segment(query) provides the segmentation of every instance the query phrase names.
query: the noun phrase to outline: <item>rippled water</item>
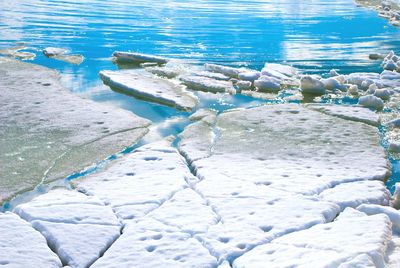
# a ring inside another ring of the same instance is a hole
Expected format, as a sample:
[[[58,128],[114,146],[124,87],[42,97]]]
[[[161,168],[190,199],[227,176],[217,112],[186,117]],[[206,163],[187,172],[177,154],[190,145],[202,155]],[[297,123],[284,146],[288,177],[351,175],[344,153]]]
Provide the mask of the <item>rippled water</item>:
[[[103,86],[98,77],[98,71],[105,69],[116,69],[109,58],[114,50],[135,51],[183,59],[196,63],[212,62],[236,66],[246,66],[259,69],[266,62],[287,62],[303,69],[307,72],[324,73],[333,68],[345,73],[357,71],[379,71],[379,62],[368,60],[368,54],[374,52],[383,52],[400,49],[400,31],[389,25],[386,20],[378,17],[375,11],[358,7],[350,0],[310,0],[306,1],[292,0],[214,0],[210,1],[196,0],[159,0],[155,1],[141,0],[114,0],[110,1],[90,0],[77,1],[73,0],[0,0],[0,48],[12,46],[19,42],[25,42],[38,55],[34,62],[62,71],[64,84],[74,92],[85,94],[98,101],[110,103],[133,111],[156,122],[182,114],[170,108],[137,100],[114,92]],[[83,64],[76,66],[44,57],[40,51],[47,46],[63,47],[85,56]],[[236,105],[253,103],[253,99],[241,96],[237,96],[233,98],[202,103],[221,110]],[[183,126],[178,124],[176,129],[168,130],[166,134],[179,132]]]

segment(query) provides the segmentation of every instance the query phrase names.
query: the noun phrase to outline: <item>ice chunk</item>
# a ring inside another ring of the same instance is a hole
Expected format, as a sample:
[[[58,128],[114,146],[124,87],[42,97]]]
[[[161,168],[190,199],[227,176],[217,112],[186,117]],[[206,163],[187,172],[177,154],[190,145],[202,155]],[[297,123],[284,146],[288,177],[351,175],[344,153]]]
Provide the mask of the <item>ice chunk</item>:
[[[303,93],[319,95],[323,95],[326,92],[324,83],[317,79],[310,76],[303,76],[301,79],[301,89]]]
[[[198,101],[197,97],[180,86],[166,80],[153,76],[142,70],[124,70],[122,71],[101,71],[100,74],[101,79],[109,86],[141,98],[147,99],[159,103],[185,110],[191,110],[196,106]]]
[[[298,69],[288,65],[285,65],[273,63],[266,63],[264,66],[264,68],[274,71],[278,72],[287,76],[288,77],[292,77],[297,75],[298,73]]]
[[[54,47],[45,47],[47,48],[43,49],[43,54],[48,57],[52,57],[62,55],[67,53],[69,51],[66,49]]]
[[[164,64],[168,62],[169,60],[165,58],[157,56],[139,53],[131,52],[126,52],[116,51],[113,53],[113,57],[115,57],[118,61],[125,62],[139,63],[152,62],[160,64]]]
[[[388,100],[392,94],[392,90],[391,92],[390,90],[386,88],[381,88],[383,89],[376,89],[374,93],[373,92],[374,96],[375,96],[382,99],[383,100]]]
[[[244,71],[244,69],[225,66],[213,64],[205,64],[204,66],[207,71],[216,72],[216,73],[220,73],[229,77],[234,78],[238,78],[239,74]]]
[[[31,60],[35,59],[36,55],[37,54],[33,53],[24,51],[21,51],[29,48],[28,47],[22,46],[14,46],[16,47],[12,47],[0,50],[0,55],[11,57],[23,60]]]
[[[104,159],[110,155],[120,151],[133,144],[145,134],[150,121],[139,117],[129,111],[81,98],[62,87],[59,80],[59,75],[56,71],[40,66],[14,60],[0,61],[0,72],[8,72],[0,81],[0,90],[3,97],[0,98],[0,131],[2,135],[0,142],[0,164],[2,171],[2,177],[0,181],[0,203],[5,199],[11,198],[15,193],[30,189],[42,182],[47,182],[68,176]]]
[[[325,79],[322,79],[321,81],[324,85],[326,90],[332,90],[330,91],[337,89],[343,91],[345,90],[345,86],[340,83],[337,79],[333,78],[329,78]]]
[[[320,196],[323,200],[332,202],[338,204],[343,211],[347,207],[351,207],[355,208],[362,204],[375,204],[388,206],[391,198],[389,193],[382,181],[359,181],[353,182],[340,184],[333,188],[328,189],[321,193]]]
[[[245,71],[247,72],[243,72],[239,73],[238,78],[242,80],[247,81],[253,82],[258,79],[261,75],[261,73],[257,71]]]
[[[254,86],[260,91],[267,91],[276,92],[281,90],[281,88],[280,83],[278,79],[266,76],[261,76],[260,78],[255,81],[254,82]]]
[[[198,121],[206,117],[210,116],[214,117],[216,116],[216,112],[215,110],[207,109],[200,109],[193,113],[194,114],[190,115],[189,120],[194,121]]]
[[[397,209],[400,209],[400,183],[396,183],[395,186],[395,191],[393,196],[394,198],[393,203],[393,207]]]
[[[371,95],[367,95],[359,98],[359,100],[358,104],[363,106],[369,108],[376,110],[382,110],[384,106],[384,104],[383,100],[375,96]]]
[[[210,78],[206,77],[196,76],[180,76],[179,78],[183,83],[185,85],[190,89],[203,91],[215,93],[228,93],[233,94],[235,93],[235,89],[233,87],[232,83],[229,81],[223,81]]]
[[[1,233],[0,240],[0,266],[9,267],[25,267],[50,268],[62,267],[61,261],[47,245],[45,238],[40,233],[33,229],[31,225],[21,219],[16,215],[12,213],[0,213],[0,229]]]

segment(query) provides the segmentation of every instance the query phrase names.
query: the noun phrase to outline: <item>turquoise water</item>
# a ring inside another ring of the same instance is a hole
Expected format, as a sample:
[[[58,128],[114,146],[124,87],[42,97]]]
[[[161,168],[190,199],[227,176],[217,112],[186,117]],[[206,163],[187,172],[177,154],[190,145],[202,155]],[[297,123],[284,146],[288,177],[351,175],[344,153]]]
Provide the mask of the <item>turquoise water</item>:
[[[260,69],[267,62],[286,62],[312,73],[325,73],[334,68],[343,73],[362,71],[380,71],[379,62],[368,60],[368,54],[392,50],[399,51],[400,45],[400,30],[389,25],[386,20],[378,17],[375,11],[358,7],[350,0],[312,0],[308,1],[288,0],[232,0],[228,1],[220,0],[203,1],[199,0],[163,0],[155,1],[137,0],[133,1],[125,0],[102,1],[98,0],[14,0],[0,2],[0,48],[10,47],[19,42],[25,42],[37,56],[33,62],[57,69],[63,74],[63,83],[72,91],[89,97],[97,101],[104,102],[130,110],[157,123],[169,118],[188,115],[174,109],[142,101],[114,92],[103,86],[97,75],[100,70],[118,68],[110,61],[110,56],[114,50],[133,51],[183,59],[196,64],[209,62]],[[81,65],[77,66],[44,57],[40,51],[47,46],[68,48],[71,52],[84,55],[85,60]],[[202,102],[204,106],[222,110],[233,107],[261,103],[261,101],[239,95],[234,97],[207,99]],[[172,129],[164,130],[165,134],[175,134],[181,130],[183,125]],[[394,174],[400,174],[400,165],[394,163]]]

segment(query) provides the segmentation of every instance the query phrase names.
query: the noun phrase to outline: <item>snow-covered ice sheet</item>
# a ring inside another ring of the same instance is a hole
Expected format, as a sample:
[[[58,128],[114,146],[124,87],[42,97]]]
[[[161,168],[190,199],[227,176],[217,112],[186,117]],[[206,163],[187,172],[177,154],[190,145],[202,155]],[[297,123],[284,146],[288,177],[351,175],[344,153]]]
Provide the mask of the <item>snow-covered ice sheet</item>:
[[[0,83],[0,132],[2,133],[0,159],[1,172],[0,185],[0,202],[11,197],[16,193],[32,188],[41,182],[46,182],[64,177],[81,170],[133,144],[147,132],[148,120],[141,118],[130,112],[76,96],[60,85],[59,75],[56,71],[40,66],[9,59],[1,59],[0,64],[0,72],[2,76]]]
[[[185,110],[191,110],[196,106],[198,101],[197,97],[180,86],[169,81],[155,76],[143,70],[120,70],[118,71],[101,71],[100,74],[101,79],[109,86],[141,98],[144,98],[148,100]]]

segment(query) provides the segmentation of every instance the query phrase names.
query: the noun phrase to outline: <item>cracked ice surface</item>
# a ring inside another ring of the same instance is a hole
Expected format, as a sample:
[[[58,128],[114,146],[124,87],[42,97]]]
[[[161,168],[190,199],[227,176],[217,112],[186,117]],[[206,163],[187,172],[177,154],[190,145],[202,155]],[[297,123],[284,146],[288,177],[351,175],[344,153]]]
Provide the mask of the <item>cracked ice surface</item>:
[[[120,223],[110,207],[106,206],[98,199],[94,197],[89,197],[81,193],[76,192],[63,189],[55,189],[46,194],[40,196],[29,202],[16,207],[15,212],[27,221],[31,222],[32,226],[46,238],[50,247],[56,252],[64,264],[74,268],[83,267],[87,267],[100,257],[105,250],[120,236]]]
[[[332,221],[342,208],[337,205],[344,206],[351,203],[356,206],[362,202],[388,204],[389,194],[380,182],[355,182],[356,181],[384,180],[389,173],[385,154],[379,143],[379,137],[376,128],[363,123],[346,120],[294,104],[283,104],[228,111],[219,115],[214,125],[199,121],[188,126],[180,136],[179,150],[186,156],[200,181],[194,187],[208,202],[221,219],[216,225],[211,226],[206,234],[197,234],[198,239],[221,261],[226,259],[230,261],[257,246],[289,233],[305,229],[317,224],[321,224]],[[342,188],[350,190],[350,182],[354,182],[354,190],[366,191],[350,195],[349,201],[339,196],[338,190]],[[335,186],[340,187],[325,194],[324,198],[315,195]],[[346,110],[338,114],[350,114]],[[347,186],[340,186],[348,181]],[[361,110],[368,114],[369,110]]]
[[[143,146],[139,148],[134,152],[121,159],[116,161],[103,171],[92,175],[74,182],[78,189],[86,193],[100,198],[106,203],[111,205],[116,212],[121,218],[130,219],[145,214],[166,201],[176,192],[188,187],[187,182],[196,181],[196,179],[190,172],[184,160],[177,150],[170,145],[168,141],[162,141]]]
[[[0,82],[0,131],[1,135],[0,144],[0,203],[19,192],[30,189],[42,182],[46,182],[65,177],[107,157],[133,144],[144,135],[150,122],[127,111],[82,98],[71,93],[61,86],[58,73],[45,67],[17,61],[10,59],[0,58],[0,74],[2,78]]]
[[[385,267],[384,253],[392,235],[390,219],[386,215],[381,214],[369,216],[348,207],[333,223],[321,224],[314,226],[307,230],[293,233],[277,239],[268,244],[260,246],[239,258],[233,263],[233,267],[237,268],[242,267]]]
[[[16,215],[11,213],[0,213],[0,233],[1,231],[0,240],[0,266],[5,267],[35,267],[39,268],[62,267],[61,262],[55,253],[53,253],[47,245],[46,241],[40,233],[33,229],[31,225],[20,218]]]

